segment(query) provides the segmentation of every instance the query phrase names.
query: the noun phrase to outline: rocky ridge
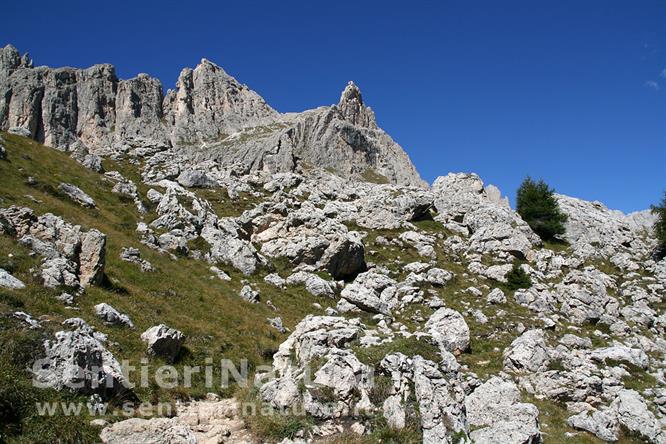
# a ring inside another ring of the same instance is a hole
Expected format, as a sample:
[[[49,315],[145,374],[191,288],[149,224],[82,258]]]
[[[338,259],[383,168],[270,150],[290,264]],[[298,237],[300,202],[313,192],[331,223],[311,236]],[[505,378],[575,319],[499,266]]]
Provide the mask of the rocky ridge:
[[[373,111],[365,105],[358,87],[350,82],[342,93],[338,104],[298,113],[282,114],[271,108],[258,94],[239,82],[214,63],[204,59],[193,69],[183,68],[174,90],[164,93],[160,80],[143,73],[129,80],[117,79],[114,66],[107,64],[96,65],[86,69],[35,67],[27,53],[22,57],[12,45],[0,49],[0,129],[19,132],[49,146],[71,152],[73,157],[88,167],[100,168],[99,156],[133,153],[163,167],[151,180],[199,177],[198,184],[210,186],[224,180],[229,172],[244,174],[252,171],[291,172],[315,166],[330,169],[345,177],[357,176],[368,173],[395,183],[423,186],[423,182],[406,154],[376,123]]]

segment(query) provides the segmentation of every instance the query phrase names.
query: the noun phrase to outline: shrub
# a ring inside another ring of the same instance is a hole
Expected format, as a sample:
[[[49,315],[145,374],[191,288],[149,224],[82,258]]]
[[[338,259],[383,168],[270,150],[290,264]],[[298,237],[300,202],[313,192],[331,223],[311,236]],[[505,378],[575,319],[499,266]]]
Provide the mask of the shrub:
[[[652,213],[657,216],[657,220],[654,225],[654,233],[658,242],[657,255],[658,258],[662,258],[666,257],[666,191],[659,205],[652,206]]]
[[[516,209],[523,219],[542,240],[546,241],[554,239],[558,236],[565,233],[564,223],[568,217],[560,211],[558,204],[553,194],[554,190],[549,187],[543,180],[534,181],[529,177],[522,182],[517,192],[517,198]]]
[[[513,267],[506,275],[508,288],[512,290],[523,289],[530,288],[532,284],[531,279],[528,274],[524,271],[518,262],[514,262]]]

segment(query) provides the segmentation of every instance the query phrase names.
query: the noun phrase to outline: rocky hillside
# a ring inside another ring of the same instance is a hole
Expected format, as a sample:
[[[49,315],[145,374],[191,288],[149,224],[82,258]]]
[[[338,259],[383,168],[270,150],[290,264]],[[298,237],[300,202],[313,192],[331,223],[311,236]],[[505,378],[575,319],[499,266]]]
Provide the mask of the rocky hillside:
[[[159,83],[145,76],[119,82],[108,65],[87,70],[35,68],[10,47],[2,55],[3,94],[0,166],[0,442],[190,443],[251,442],[400,443],[666,443],[666,260],[654,262],[650,212],[625,215],[594,202],[558,195],[559,208],[568,216],[564,240],[544,244],[493,186],[487,186],[476,174],[449,174],[424,187],[403,151],[378,129],[356,86],[349,84],[338,105],[292,115],[280,115],[209,61],[182,73],[177,91],[162,97]],[[248,369],[248,383],[221,384],[223,358]],[[179,375],[175,384],[165,383],[157,374],[167,364]],[[146,404],[148,410],[129,419],[123,409]],[[66,414],[61,405],[84,403],[80,414]],[[210,379],[203,368],[184,379],[188,369],[212,364]],[[511,279],[518,268],[529,277],[528,284]],[[44,402],[58,406],[50,416],[39,412]],[[123,360],[143,371],[123,372]],[[51,86],[64,78],[71,82],[69,88]],[[166,404],[169,412],[150,408]]]
[[[351,81],[344,91],[338,104],[300,113],[281,114],[274,110],[256,93],[229,75],[220,67],[205,59],[194,69],[182,69],[175,89],[163,94],[162,82],[145,74],[126,80],[117,79],[113,65],[96,65],[86,69],[35,67],[27,53],[22,57],[14,47],[8,45],[0,50],[0,130],[20,129],[21,133],[49,146],[69,152],[87,166],[99,167],[99,156],[116,156],[122,153],[137,153],[161,167],[161,178],[175,179],[196,169],[206,171],[208,184],[225,183],[225,173],[209,169],[211,165],[229,169],[236,174],[246,174],[254,171],[293,172],[315,166],[331,170],[344,177],[372,177],[398,184],[424,186],[406,153],[377,125],[373,111],[365,105],[359,89]]]

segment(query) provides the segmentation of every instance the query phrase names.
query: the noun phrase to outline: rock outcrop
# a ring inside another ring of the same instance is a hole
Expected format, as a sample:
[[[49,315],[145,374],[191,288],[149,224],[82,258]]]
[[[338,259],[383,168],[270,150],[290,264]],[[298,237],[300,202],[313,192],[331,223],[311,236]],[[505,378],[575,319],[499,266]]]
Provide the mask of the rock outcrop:
[[[55,338],[44,343],[45,357],[35,362],[32,369],[35,383],[40,387],[61,390],[65,389],[87,395],[94,394],[100,395],[104,399],[120,395],[128,391],[127,384],[120,364],[110,352],[105,348],[106,336],[96,331],[80,318],[67,319],[63,324],[70,329],[55,332]]]
[[[0,229],[5,233],[13,236],[44,258],[41,274],[44,286],[52,288],[60,286],[75,287],[92,285],[100,283],[104,275],[106,236],[102,233],[95,229],[85,231],[78,225],[69,224],[59,217],[49,213],[37,217],[31,209],[14,206],[0,210]]]

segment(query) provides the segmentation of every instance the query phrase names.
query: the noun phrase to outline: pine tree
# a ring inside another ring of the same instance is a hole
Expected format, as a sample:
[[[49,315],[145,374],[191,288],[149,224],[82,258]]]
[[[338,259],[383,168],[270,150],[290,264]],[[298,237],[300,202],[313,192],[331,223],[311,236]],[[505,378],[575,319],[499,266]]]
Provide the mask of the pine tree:
[[[659,205],[652,206],[652,213],[657,216],[657,220],[654,225],[654,233],[658,242],[657,257],[662,258],[666,257],[666,191]]]
[[[505,276],[507,280],[507,285],[511,290],[524,289],[530,288],[532,284],[530,276],[524,271],[520,265],[520,263],[516,261],[513,265],[513,268]]]
[[[565,233],[564,223],[567,219],[566,215],[562,213],[554,196],[554,190],[549,187],[543,180],[535,181],[527,177],[520,186],[517,192],[517,211],[523,219],[541,239],[546,241],[555,239],[556,237]]]

